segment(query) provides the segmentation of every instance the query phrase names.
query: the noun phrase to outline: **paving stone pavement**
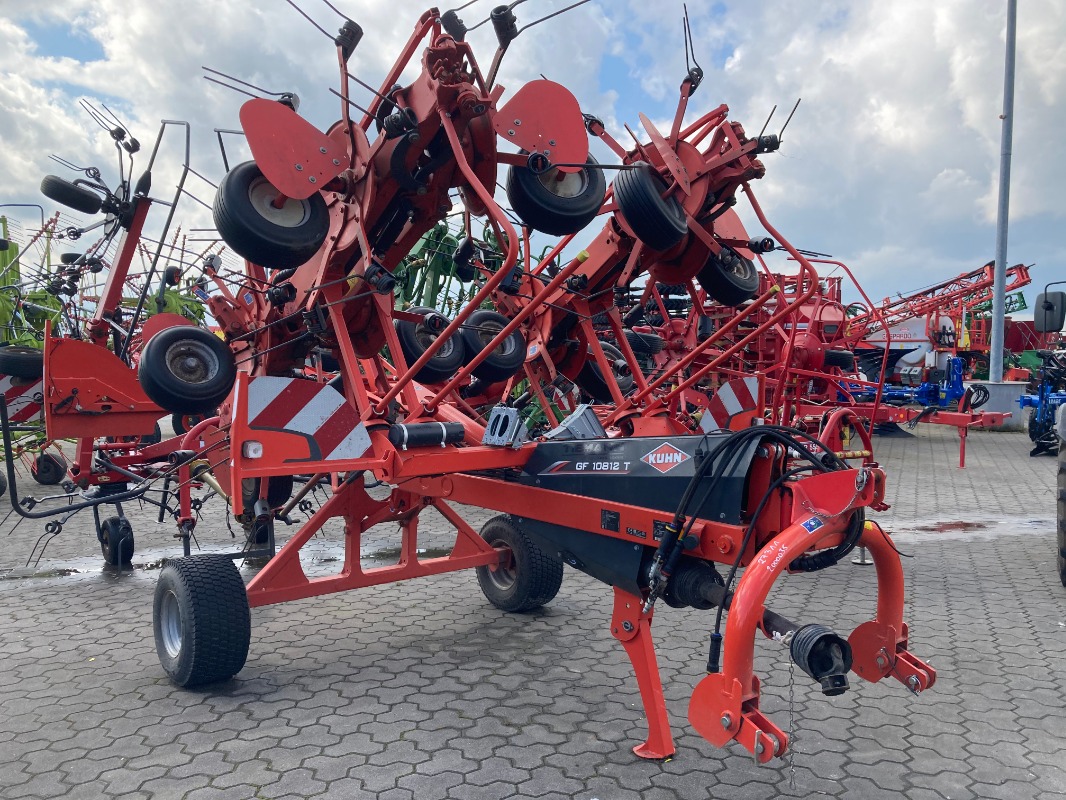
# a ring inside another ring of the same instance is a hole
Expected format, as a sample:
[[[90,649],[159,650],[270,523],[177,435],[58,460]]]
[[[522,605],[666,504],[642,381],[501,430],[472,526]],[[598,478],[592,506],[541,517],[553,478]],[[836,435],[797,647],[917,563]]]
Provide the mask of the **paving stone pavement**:
[[[229,683],[191,692],[172,687],[158,666],[152,637],[151,600],[159,557],[178,554],[167,524],[156,525],[152,510],[129,509],[139,543],[133,570],[101,568],[89,514],[75,517],[35,567],[22,567],[41,529],[36,522],[0,528],[0,699],[0,798],[180,798],[194,800],[313,797],[396,800],[552,798],[591,800],[806,797],[933,800],[1056,798],[1066,796],[1066,595],[1054,566],[1054,460],[1030,457],[1024,434],[971,433],[967,470],[958,470],[955,431],[927,425],[914,437],[878,437],[876,453],[889,472],[891,510],[878,516],[904,552],[913,650],[939,669],[937,685],[915,698],[898,684],[853,682],[848,694],[828,699],[797,669],[791,688],[787,654],[773,642],[758,641],[756,667],[763,680],[763,710],[787,730],[793,690],[795,757],[758,768],[736,745],[717,750],[695,733],[686,721],[687,700],[705,665],[710,613],[657,608],[654,631],[679,753],[667,763],[641,761],[629,751],[646,731],[640,701],[624,652],[610,636],[611,592],[593,579],[568,569],[559,597],[543,611],[522,615],[503,615],[485,602],[470,572],[253,610],[253,639],[247,666]],[[818,574],[780,580],[767,605],[794,619],[828,623],[844,634],[872,613],[874,571],[847,563]],[[228,547],[227,528],[216,512],[199,527],[204,549]],[[316,542],[311,569],[336,568],[336,532]],[[395,532],[375,530],[366,558],[386,558]],[[430,527],[426,547],[442,546],[448,538],[441,523]],[[488,515],[470,511],[475,526]]]

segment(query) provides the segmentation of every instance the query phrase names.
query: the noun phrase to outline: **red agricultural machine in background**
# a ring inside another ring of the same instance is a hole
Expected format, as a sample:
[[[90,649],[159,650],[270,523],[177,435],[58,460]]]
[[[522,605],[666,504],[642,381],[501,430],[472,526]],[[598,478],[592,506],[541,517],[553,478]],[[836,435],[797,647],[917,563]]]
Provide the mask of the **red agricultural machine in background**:
[[[115,189],[108,188],[96,167],[78,168],[84,175],[73,182],[51,175],[42,181],[42,192],[51,199],[87,215],[105,214],[103,220],[86,228],[65,231],[66,239],[75,240],[91,230],[103,227],[103,236],[83,254],[63,254],[61,270],[49,279],[51,294],[65,300],[60,313],[44,327],[43,350],[21,348],[18,353],[27,375],[37,375],[47,441],[73,440],[72,454],[46,455],[51,458],[48,484],[68,478],[65,494],[57,496],[63,503],[60,509],[35,508],[40,502],[32,498],[19,499],[13,479],[9,485],[14,510],[24,518],[58,517],[46,525],[46,536],[60,533],[67,518],[85,508],[93,508],[97,536],[106,564],[129,564],[134,554],[134,532],[122,509],[122,502],[135,499],[158,505],[161,518],[175,511],[166,470],[169,456],[181,445],[181,437],[163,441],[158,420],[168,412],[147,396],[142,384],[151,382],[153,372],[139,367],[142,345],[174,327],[195,328],[198,314],[168,311],[168,294],[181,281],[183,257],[163,256],[166,238],[189,173],[190,130],[187,122],[163,120],[146,168],[134,185],[132,172],[133,156],[141,146],[121,125],[108,130],[121,157],[129,156],[129,173],[123,170]],[[166,131],[176,127],[184,130],[184,164],[171,202],[151,198],[152,173]],[[169,210],[158,240],[146,239],[145,226],[149,213],[159,203]],[[4,427],[9,479],[13,476],[13,435],[21,431],[17,425]],[[104,271],[107,277],[100,289],[86,292],[85,283]],[[188,362],[177,350],[168,356],[171,368],[181,370]],[[8,422],[20,423],[23,413],[7,401]],[[133,268],[136,259],[148,253],[149,269],[139,274]],[[113,505],[116,514],[101,520],[99,507]],[[158,497],[149,494],[157,480],[163,481]],[[73,492],[80,492],[84,499],[74,503]],[[149,253],[144,243],[155,245]]]
[[[847,327],[848,339],[854,343],[861,364],[878,363],[885,351],[888,355],[888,380],[899,383],[915,383],[909,379],[929,370],[946,371],[949,358],[963,357],[968,376],[987,368],[990,345],[990,320],[982,308],[991,300],[994,281],[994,263],[990,262],[981,268],[960,275],[950,280],[895,298],[887,298],[876,308],[871,303],[850,305]],[[1018,264],[1007,269],[1005,292],[1016,292],[1030,283],[1029,266]]]
[[[195,555],[168,561],[159,576],[153,613],[157,651],[166,673],[182,687],[228,679],[244,667],[250,643],[250,608],[474,567],[485,598],[505,612],[530,611],[557,595],[566,563],[614,587],[612,630],[632,662],[648,719],[649,737],[634,749],[643,758],[665,758],[675,752],[650,631],[657,602],[715,612],[706,676],[693,692],[688,717],[699,734],[720,747],[735,739],[761,763],[786,753],[789,735],[761,713],[753,657],[755,632],[789,644],[791,659],[831,696],[847,690],[849,670],[872,682],[891,676],[916,693],[934,684],[936,672],[909,652],[901,559],[888,536],[865,512],[884,508],[885,475],[869,455],[869,434],[859,426],[866,454],[856,468],[834,442],[764,418],[767,376],[740,372],[708,400],[693,403],[709,374],[724,374],[751,342],[778,327],[793,324],[820,284],[814,265],[770,225],[752,190],[766,170],[759,156],[779,149],[779,135],[749,136],[721,104],[685,124],[686,109],[703,76],[697,64],[688,70],[670,129],[662,133],[642,114],[646,139],[626,149],[562,85],[543,78],[529,82],[507,97],[495,80],[500,60],[520,30],[511,6],[499,6],[490,16],[499,46],[488,73],[482,72],[456,13],[427,10],[358,121],[351,117],[349,61],[363,31],[347,18],[334,40],[340,72],[341,119],[323,133],[299,116],[290,102],[253,98],[240,109],[253,161],[234,166],[219,185],[213,219],[226,244],[246,259],[244,285],[219,289],[207,302],[225,337],[177,324],[147,337],[137,366],[143,395],[167,411],[217,413],[193,427],[169,455],[180,498],[179,529],[188,540],[197,524],[187,487],[205,461],[237,514],[269,528],[301,501],[293,480],[332,481],[332,495],[246,586],[228,556]],[[795,623],[763,606],[778,575],[829,569],[858,545],[868,549],[877,563],[878,596],[874,616],[844,639],[825,625]],[[738,307],[675,361],[646,376],[615,302],[645,280]],[[453,319],[427,308],[395,309],[396,268],[457,201],[465,210],[467,236],[453,256],[472,287]],[[732,206],[743,197],[768,234],[797,261],[800,272],[793,294],[761,285],[754,259],[768,239],[749,237]],[[307,577],[300,551],[332,519],[343,523],[344,559],[336,575]],[[398,564],[368,569],[360,565],[361,535],[379,524],[398,525],[402,535]],[[418,545],[420,513],[432,507],[457,531],[449,556],[422,557]],[[310,352],[325,351],[340,365],[337,378],[323,384],[301,372]],[[470,236],[477,217],[484,217],[504,252],[501,260],[484,259]],[[49,419],[58,424],[74,400],[48,374]],[[563,417],[552,410],[552,397],[577,385],[589,400]],[[477,532],[460,516],[456,503],[502,512]],[[531,231],[560,239],[540,260],[531,257]],[[589,134],[600,139],[619,161],[601,165],[589,152]],[[500,167],[519,230],[494,197]],[[594,222],[600,231],[569,259],[560,256]],[[523,415],[537,404],[550,424],[531,430]],[[421,67],[408,85],[397,82],[418,59]]]

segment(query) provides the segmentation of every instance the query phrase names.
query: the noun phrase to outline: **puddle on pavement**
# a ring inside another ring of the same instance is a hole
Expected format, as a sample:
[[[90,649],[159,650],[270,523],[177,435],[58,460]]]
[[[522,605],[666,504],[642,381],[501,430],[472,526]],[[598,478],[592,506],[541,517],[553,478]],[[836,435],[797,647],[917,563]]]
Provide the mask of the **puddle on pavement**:
[[[69,560],[62,564],[57,564],[13,568],[0,573],[0,581],[60,578],[76,576],[100,576],[107,580],[116,580],[132,574],[158,572],[168,559],[178,556],[163,556],[144,561],[135,561],[130,565],[119,567],[103,564],[99,559],[89,558]],[[396,546],[363,550],[360,561],[387,564],[398,563],[402,548]],[[343,561],[342,556],[331,553],[302,553],[306,565],[324,565]],[[451,548],[421,547],[416,550],[417,556],[422,559],[446,557],[451,553]],[[242,568],[256,571],[267,563],[267,558],[246,558],[239,562]],[[338,552],[342,551],[342,545],[338,545]]]
[[[361,554],[361,559],[370,561],[397,562],[401,554],[401,547],[398,546],[394,547],[383,548]],[[447,557],[453,550],[450,548],[417,548],[415,552],[417,556],[427,558]]]
[[[961,539],[959,540],[992,539],[1002,536],[1034,534],[1046,530],[1053,531],[1056,523],[1054,519],[1048,518],[991,518],[982,520],[960,520],[933,522],[922,524],[898,522],[885,527],[895,538],[900,536],[925,537],[932,535],[938,538]]]
[[[985,522],[959,521],[953,521],[951,522],[940,522],[916,527],[912,529],[917,532],[938,532],[961,531],[969,531],[985,529],[989,527],[989,523]]]

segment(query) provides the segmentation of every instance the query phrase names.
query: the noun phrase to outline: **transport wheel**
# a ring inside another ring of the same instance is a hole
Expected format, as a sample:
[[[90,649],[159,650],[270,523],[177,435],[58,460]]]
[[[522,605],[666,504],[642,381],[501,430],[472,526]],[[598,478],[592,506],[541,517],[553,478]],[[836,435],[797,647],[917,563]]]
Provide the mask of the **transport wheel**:
[[[135,545],[132,527],[127,519],[113,515],[102,522],[98,531],[98,537],[105,563],[115,566],[126,565],[130,563],[134,554]]]
[[[6,494],[8,487],[8,482],[6,477],[0,472],[0,496]]]
[[[417,323],[397,319],[394,324],[403,354],[409,366],[419,358],[438,337],[438,331],[434,331],[434,324],[428,320],[439,319],[443,316],[434,310],[423,307],[415,307],[407,310],[414,314],[435,315],[427,320]],[[421,383],[439,383],[451,377],[465,363],[465,350],[461,335],[448,339],[427,363],[414,377]]]
[[[189,687],[227,680],[235,675],[245,665],[250,641],[250,612],[243,581],[238,570],[229,557],[215,554],[203,554],[168,560],[161,571],[154,594],[153,621],[157,654],[164,670],[172,682],[181,687]]]
[[[723,306],[736,306],[746,301],[755,295],[759,287],[759,272],[751,260],[742,256],[728,246],[723,246],[720,254],[710,256],[698,276],[698,281],[708,295]]]
[[[78,186],[57,176],[47,175],[42,179],[40,190],[47,197],[56,202],[83,213],[92,215],[100,211],[102,204],[102,198],[91,190]]]
[[[505,380],[515,374],[522,366],[525,360],[525,341],[520,331],[516,329],[472,372],[476,377],[488,383],[493,383]],[[511,320],[497,312],[482,309],[474,312],[460,331],[460,336],[463,342],[466,362],[472,360],[475,355],[480,354],[491,341]]]
[[[329,231],[329,213],[324,199],[318,191],[305,200],[287,199],[281,209],[272,205],[280,193],[265,177],[254,160],[237,165],[224,176],[216,194],[213,210],[214,223],[224,241],[238,254],[253,263],[272,269],[282,269],[299,266],[308,261],[320,248]]]
[[[597,401],[603,403],[609,403],[613,401],[608,382],[604,377],[597,362],[590,355],[576,378],[575,383],[587,394]],[[631,392],[635,384],[632,374],[620,374],[616,368],[613,376],[623,396]],[[613,364],[623,360],[624,356],[614,345],[601,341],[601,346],[607,359]]]
[[[62,481],[67,471],[66,464],[63,459],[52,453],[40,453],[35,457],[31,466],[31,475],[36,482],[42,485],[56,485]]]
[[[1058,453],[1057,502],[1057,542],[1058,548],[1057,563],[1061,584],[1066,588],[1066,446],[1060,439]]]
[[[638,355],[654,355],[662,351],[665,345],[665,340],[661,337],[655,334],[641,333],[631,330],[625,330],[624,333],[626,339],[634,353]]]
[[[652,250],[661,251],[669,250],[680,242],[687,231],[687,220],[680,202],[672,195],[665,199],[661,197],[667,188],[667,184],[655,169],[646,162],[638,161],[633,164],[634,169],[621,170],[614,181],[614,197],[625,220],[637,238]]]
[[[19,378],[39,378],[43,376],[43,352],[37,348],[18,346],[5,346],[0,348],[0,375],[6,375]]]
[[[846,372],[853,372],[855,365],[855,359],[852,352],[845,350],[826,350],[824,353],[824,365],[827,367],[837,367]]]
[[[563,571],[562,562],[545,552],[517,526],[509,515],[503,514],[490,519],[481,529],[481,536],[490,546],[510,548],[511,558],[494,570],[486,566],[475,568],[481,590],[492,605],[506,612],[524,612],[543,606],[556,596],[561,586]]]
[[[143,350],[138,370],[138,379],[147,396],[160,407],[173,413],[188,414],[206,413],[216,408],[229,394],[236,376],[236,365],[234,357],[228,346],[210,331],[190,326],[177,326],[160,331],[148,341]]]
[[[512,209],[527,226],[549,235],[564,236],[578,232],[588,225],[599,212],[606,194],[606,179],[595,158],[590,154],[587,159],[588,167],[574,172],[563,172],[553,167],[538,175],[526,167],[510,166],[506,183],[506,193]]]

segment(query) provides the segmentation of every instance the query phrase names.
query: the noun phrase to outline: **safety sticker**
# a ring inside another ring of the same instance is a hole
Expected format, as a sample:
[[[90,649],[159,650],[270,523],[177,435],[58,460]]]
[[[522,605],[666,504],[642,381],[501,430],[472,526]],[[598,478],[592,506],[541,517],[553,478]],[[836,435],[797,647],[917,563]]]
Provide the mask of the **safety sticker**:
[[[819,518],[810,518],[802,523],[802,527],[810,533],[813,533],[825,525]]]

